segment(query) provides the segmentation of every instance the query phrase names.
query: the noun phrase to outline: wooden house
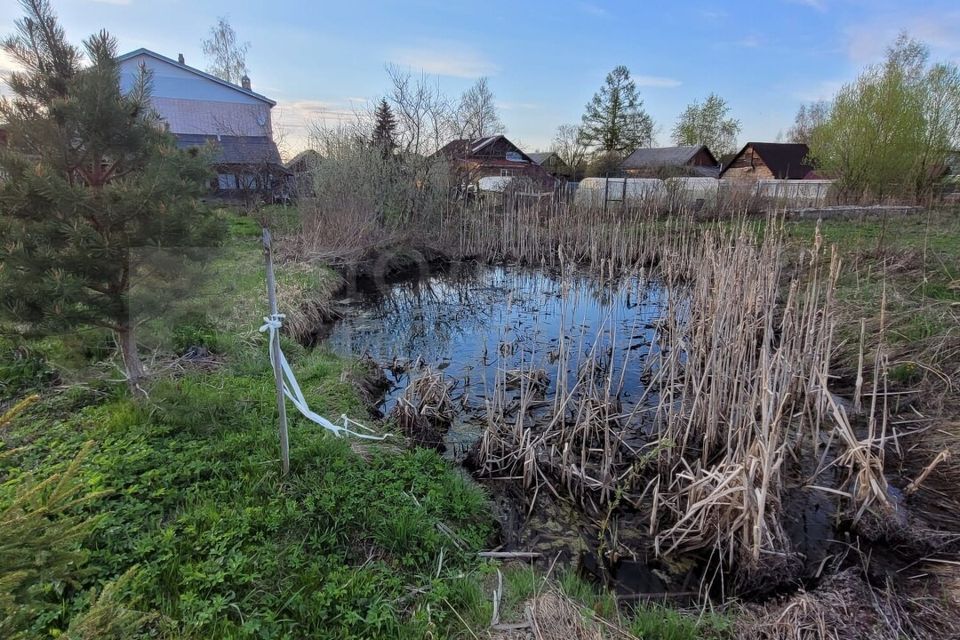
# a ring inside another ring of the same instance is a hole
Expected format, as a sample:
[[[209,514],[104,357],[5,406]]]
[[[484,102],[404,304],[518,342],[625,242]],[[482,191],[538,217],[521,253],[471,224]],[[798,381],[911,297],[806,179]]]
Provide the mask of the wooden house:
[[[806,160],[809,150],[806,144],[798,143],[778,143],[748,142],[723,168],[720,177],[739,180],[784,179],[798,180],[817,178],[813,166]]]
[[[629,155],[620,165],[621,172],[628,177],[659,178],[688,176],[693,177],[719,177],[719,164],[707,146],[702,145],[654,148],[639,148]]]
[[[151,72],[151,104],[181,148],[213,146],[213,164],[218,177],[212,186],[218,192],[229,197],[257,193],[266,196],[285,189],[288,175],[272,136],[271,110],[276,102],[252,90],[249,78],[244,76],[239,86],[185,64],[182,56],[175,60],[143,48],[119,56],[121,89],[131,89],[142,69]]]
[[[545,168],[538,164],[503,135],[495,135],[476,139],[458,139],[447,144],[438,151],[436,155],[446,158],[463,183],[468,186],[477,184],[480,178],[526,178],[532,188],[542,191],[550,191],[555,187],[556,180]]]
[[[560,180],[569,180],[576,179],[574,170],[555,152],[536,152],[528,154],[532,161],[544,168],[553,177]]]
[[[285,166],[291,176],[291,194],[293,198],[310,197],[315,196],[315,184],[316,172],[321,163],[322,159],[319,153],[312,149],[307,149],[294,156]]]

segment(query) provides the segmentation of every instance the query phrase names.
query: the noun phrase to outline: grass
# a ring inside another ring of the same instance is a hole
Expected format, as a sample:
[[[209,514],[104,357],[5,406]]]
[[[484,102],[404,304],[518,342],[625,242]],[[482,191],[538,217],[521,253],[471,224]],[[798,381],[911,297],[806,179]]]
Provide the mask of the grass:
[[[658,604],[644,604],[635,609],[628,627],[633,634],[645,640],[699,640],[729,638],[733,637],[733,623],[730,617],[709,611],[699,612],[685,612]]]
[[[860,318],[867,320],[868,341],[875,345],[880,326],[881,304],[885,301],[884,313],[886,340],[893,350],[893,358],[902,361],[916,361],[941,372],[948,378],[960,374],[960,337],[957,304],[960,300],[960,212],[953,210],[927,211],[890,220],[830,220],[822,222],[821,231],[825,244],[836,244],[844,263],[837,286],[837,299],[841,308],[841,321],[838,332],[843,341],[839,356],[849,368],[856,363]],[[787,238],[797,246],[814,236],[816,223],[812,221],[794,221],[786,223]]]
[[[475,573],[484,568],[475,552],[486,545],[492,531],[486,495],[433,451],[368,446],[359,451],[295,416],[291,424],[291,475],[279,476],[275,397],[264,338],[256,330],[264,305],[259,249],[246,219],[233,218],[234,237],[212,260],[209,279],[192,305],[203,307],[164,335],[161,324],[146,327],[145,340],[155,341],[159,363],[171,351],[202,344],[219,355],[219,366],[211,371],[184,365],[156,379],[145,403],[135,403],[121,386],[97,376],[99,351],[81,353],[90,379],[61,389],[48,386],[59,354],[70,351],[68,338],[9,346],[24,353],[16,367],[0,370],[12,401],[38,389],[42,396],[0,431],[6,455],[0,458],[0,508],[11,503],[28,473],[42,478],[59,472],[92,439],[95,448],[83,459],[77,477],[94,499],[75,508],[96,526],[80,547],[86,561],[69,582],[51,574],[31,595],[40,604],[21,630],[23,637],[40,638],[64,634],[71,623],[95,636],[109,620],[129,620],[128,637],[208,638],[380,637],[387,638],[446,637],[462,624],[452,610],[469,597]],[[365,417],[365,408],[349,377],[352,364],[321,350],[308,352],[287,339],[283,344],[313,409],[324,415]],[[303,268],[291,277],[306,292],[326,277]],[[145,615],[115,616],[116,605]],[[281,266],[280,281],[291,276]]]

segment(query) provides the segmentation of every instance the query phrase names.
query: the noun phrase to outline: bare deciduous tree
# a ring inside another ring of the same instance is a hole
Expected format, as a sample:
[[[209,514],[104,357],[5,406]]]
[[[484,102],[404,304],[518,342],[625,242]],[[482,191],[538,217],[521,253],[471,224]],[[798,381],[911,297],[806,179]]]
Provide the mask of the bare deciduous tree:
[[[559,155],[568,164],[576,177],[581,174],[587,162],[588,148],[584,143],[580,125],[573,124],[564,124],[557,127],[551,150]]]
[[[458,138],[475,139],[503,133],[505,128],[499,116],[495,102],[495,98],[486,77],[481,77],[475,84],[462,94],[459,104],[454,115],[455,121],[455,132]]]
[[[226,17],[220,17],[216,25],[210,28],[210,37],[202,42],[202,52],[209,59],[208,72],[228,82],[239,84],[247,73],[246,54],[250,47],[249,42],[238,42],[236,34]]]
[[[389,65],[385,68],[392,86],[388,99],[392,104],[397,123],[397,141],[400,151],[407,154],[426,155],[438,150],[450,137],[451,110],[449,101],[442,93],[436,80],[425,74],[415,76],[410,72],[394,65]]]
[[[826,101],[822,100],[813,103],[801,105],[795,117],[794,124],[787,132],[787,141],[797,143],[810,144],[812,134],[814,130],[828,119],[830,111],[830,103]]]

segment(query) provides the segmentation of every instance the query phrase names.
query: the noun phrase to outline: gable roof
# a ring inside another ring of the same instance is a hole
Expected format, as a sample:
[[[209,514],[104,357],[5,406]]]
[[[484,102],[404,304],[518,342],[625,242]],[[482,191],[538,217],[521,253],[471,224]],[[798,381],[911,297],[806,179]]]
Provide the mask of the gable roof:
[[[543,165],[551,156],[556,156],[555,152],[537,152],[533,153],[527,154],[533,162],[539,165]],[[556,157],[559,159],[559,156]]]
[[[140,48],[117,57],[118,62],[123,62],[141,55],[145,55],[224,86],[246,95],[262,101],[272,106],[276,106],[276,102],[258,93],[226,81],[213,75],[174,60],[145,48]]]
[[[638,148],[626,158],[621,165],[621,169],[635,169],[668,166],[682,166],[688,164],[701,150],[705,150],[713,162],[717,163],[716,158],[705,145],[695,145],[691,146],[683,146],[652,148]]]
[[[321,154],[315,150],[311,149],[307,149],[297,154],[285,164],[286,168],[292,171],[303,170],[318,166],[322,160]]]
[[[503,135],[499,134],[475,139],[459,139],[451,141],[438,150],[435,155],[440,155],[457,159],[466,159],[476,155],[485,148],[502,139],[514,151],[520,154],[524,161],[534,164],[540,164],[534,162],[530,156],[522,151],[513,143]]]
[[[801,143],[782,143],[748,142],[723,169],[721,176],[742,156],[750,149],[755,153],[778,179],[803,179],[813,172],[814,167],[806,161],[809,150],[808,145]]]

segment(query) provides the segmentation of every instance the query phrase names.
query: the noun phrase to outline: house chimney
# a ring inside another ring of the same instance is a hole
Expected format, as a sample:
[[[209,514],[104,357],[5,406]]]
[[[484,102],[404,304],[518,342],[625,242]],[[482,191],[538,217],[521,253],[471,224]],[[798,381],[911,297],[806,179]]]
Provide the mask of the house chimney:
[[[247,90],[251,90],[251,83],[250,79],[248,75],[244,74],[241,79],[241,85],[243,89]]]
[[[185,59],[183,54],[179,52],[178,57],[178,62],[181,64],[185,64]]]

